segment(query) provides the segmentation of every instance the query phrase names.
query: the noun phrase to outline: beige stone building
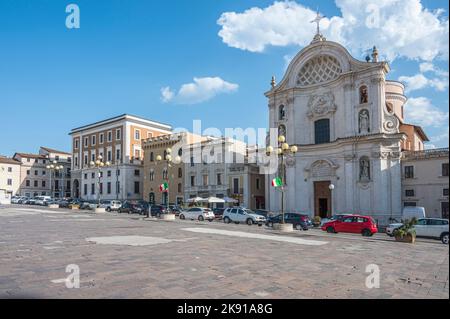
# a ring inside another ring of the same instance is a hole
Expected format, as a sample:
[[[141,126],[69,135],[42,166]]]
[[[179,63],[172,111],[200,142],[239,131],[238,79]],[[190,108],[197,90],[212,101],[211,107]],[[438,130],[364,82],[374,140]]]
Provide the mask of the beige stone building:
[[[19,194],[22,196],[33,197],[42,195],[51,196],[48,171],[46,167],[49,163],[48,157],[44,155],[23,153],[15,153],[13,158],[21,164]]]
[[[149,138],[142,141],[142,145],[144,153],[144,174],[143,178],[144,184],[144,199],[152,204],[177,204],[181,205],[183,202],[184,186],[183,182],[184,174],[184,164],[180,162],[176,163],[174,162],[170,163],[166,160],[168,154],[167,149],[172,149],[176,144],[180,142],[181,134],[170,134]],[[167,183],[169,187],[167,191],[161,191],[160,187],[163,183]],[[182,156],[182,149],[179,153],[170,156]],[[159,156],[162,160],[158,161]]]
[[[19,194],[21,179],[20,181],[21,166],[21,162],[11,158],[0,156],[0,191],[11,196]]]
[[[40,147],[39,154],[44,156],[48,158],[49,164],[53,164],[57,166],[62,167],[62,169],[56,170],[48,169],[48,177],[51,189],[51,193],[53,197],[58,198],[67,198],[71,197],[71,153],[50,148],[46,147]]]
[[[229,198],[235,200],[237,205],[253,209],[260,209],[265,208],[265,177],[259,173],[259,167],[255,164],[249,162],[249,149],[245,143],[229,138],[222,138],[208,137],[202,141],[202,143],[193,145],[189,154],[190,160],[185,162],[185,200],[197,197],[206,198],[210,197],[225,198]],[[217,207],[224,206],[217,203]]]
[[[402,159],[402,200],[403,206],[418,206],[425,207],[426,211],[427,217],[449,218],[449,151],[446,147],[445,149],[439,149],[411,152],[404,152]]]
[[[70,134],[72,138],[72,169],[71,173],[72,187],[72,197],[88,200],[107,199],[132,200],[143,199],[143,161],[142,140],[153,137],[170,134],[172,130],[171,126],[132,115],[125,114],[76,128],[71,130]],[[97,170],[92,168],[91,163],[101,158],[104,163],[108,162],[112,165],[101,169],[99,179]]]

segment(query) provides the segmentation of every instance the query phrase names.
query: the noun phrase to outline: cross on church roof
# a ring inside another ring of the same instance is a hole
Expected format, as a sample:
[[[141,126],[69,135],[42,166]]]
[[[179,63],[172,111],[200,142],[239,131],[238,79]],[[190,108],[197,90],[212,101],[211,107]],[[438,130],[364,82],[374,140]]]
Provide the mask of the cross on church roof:
[[[317,14],[314,20],[311,21],[311,23],[316,23],[317,25],[317,31],[315,36],[313,42],[318,41],[322,41],[326,40],[320,33],[320,21],[326,17],[326,16],[321,15],[319,11],[317,11]]]
[[[317,34],[320,34],[320,21],[326,17],[326,16],[321,15],[319,11],[317,11],[317,15],[315,19],[310,22],[312,23],[316,23],[317,25]]]

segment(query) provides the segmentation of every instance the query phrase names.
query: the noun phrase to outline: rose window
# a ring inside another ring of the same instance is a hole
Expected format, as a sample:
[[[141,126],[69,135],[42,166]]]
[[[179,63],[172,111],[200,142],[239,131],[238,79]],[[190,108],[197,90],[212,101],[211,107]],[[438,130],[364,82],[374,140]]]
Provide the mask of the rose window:
[[[321,55],[323,56],[318,56],[311,59],[307,62],[305,64],[301,69],[297,79],[297,84],[301,86],[307,86],[319,83],[327,82],[336,79],[342,73],[342,69],[337,59],[331,56],[325,55]]]

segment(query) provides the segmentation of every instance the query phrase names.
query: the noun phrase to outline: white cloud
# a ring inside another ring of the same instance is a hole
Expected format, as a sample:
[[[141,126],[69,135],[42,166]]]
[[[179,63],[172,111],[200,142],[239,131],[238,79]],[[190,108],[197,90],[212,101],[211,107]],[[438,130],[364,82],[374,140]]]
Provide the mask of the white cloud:
[[[161,89],[161,100],[166,103],[172,100],[174,96],[174,92],[169,88],[171,87],[165,87]]]
[[[418,125],[422,126],[439,127],[448,124],[449,116],[449,112],[442,111],[438,108],[432,104],[431,100],[425,97],[420,97],[416,98],[410,98],[405,106],[405,116],[408,122]]]
[[[390,60],[400,57],[430,61],[438,57],[448,58],[448,45],[449,23],[448,18],[442,18],[443,10],[429,11],[423,7],[420,0],[369,0],[365,1],[355,0],[336,0],[336,4],[342,15],[324,19],[321,23],[321,27],[324,34],[328,39],[339,42],[346,46],[356,55],[361,55],[374,45],[378,46],[381,54]],[[241,13],[231,12],[224,12],[217,22],[221,27],[219,35],[225,43],[232,47],[253,52],[262,52],[269,46],[307,45],[312,39],[315,32],[315,26],[309,22],[316,16],[314,11],[293,1],[276,2],[265,8],[254,7]]]
[[[449,140],[449,127],[447,127],[445,131],[438,135],[433,136],[430,138],[431,142],[435,144],[439,144],[448,146]]]
[[[436,67],[435,66],[435,65],[429,62],[424,62],[419,65],[420,71],[421,73],[425,73],[430,72],[442,77],[449,77],[449,72],[447,71],[442,70]]]
[[[206,77],[202,78],[194,78],[192,83],[183,84],[177,94],[168,87],[161,88],[161,98],[164,103],[172,102],[176,104],[198,104],[207,101],[220,94],[227,93],[231,93],[237,91],[240,86],[236,84],[227,82],[218,77]]]
[[[420,73],[410,77],[404,76],[399,77],[399,81],[405,83],[406,87],[406,92],[409,92],[417,90],[424,89],[430,87],[435,89],[438,91],[445,91],[448,86],[448,79],[440,79],[436,78],[430,79]]]

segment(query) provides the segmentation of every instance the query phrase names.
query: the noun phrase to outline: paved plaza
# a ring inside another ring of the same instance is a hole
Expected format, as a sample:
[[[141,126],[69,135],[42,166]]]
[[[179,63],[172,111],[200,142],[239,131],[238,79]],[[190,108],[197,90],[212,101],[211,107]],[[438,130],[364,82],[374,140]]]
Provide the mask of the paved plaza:
[[[2,206],[0,210],[0,298],[227,298],[449,298],[449,247],[438,241],[421,239],[414,245],[398,243],[381,233],[369,238],[346,234],[327,234],[317,230],[280,234],[266,227],[178,220],[172,222],[142,218],[136,215],[96,214],[81,211],[57,210],[31,206]],[[365,279],[371,274],[365,271],[369,265],[377,265],[380,272],[380,287],[368,289]],[[66,279],[73,273],[65,271],[74,265],[79,268],[80,288],[66,288]]]

